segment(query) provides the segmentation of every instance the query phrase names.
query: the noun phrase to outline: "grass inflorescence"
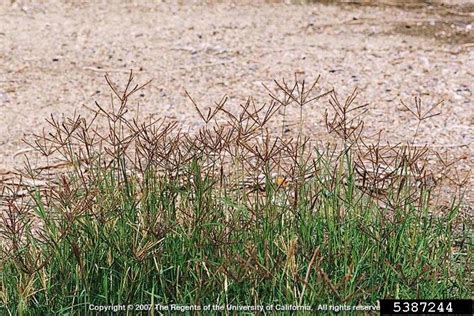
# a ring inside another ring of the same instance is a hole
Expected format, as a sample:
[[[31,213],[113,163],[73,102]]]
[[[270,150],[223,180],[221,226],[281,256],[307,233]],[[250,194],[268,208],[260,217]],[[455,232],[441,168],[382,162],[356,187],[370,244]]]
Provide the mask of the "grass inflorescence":
[[[123,92],[108,79],[114,103],[110,110],[98,104],[90,120],[77,116],[59,120],[53,117],[49,121],[52,130],[29,140],[30,147],[48,159],[47,166],[33,168],[30,163],[19,181],[3,185],[1,217],[0,308],[9,314],[90,313],[90,306],[109,305],[151,304],[152,313],[157,305],[285,305],[314,306],[321,304],[369,305],[381,298],[469,298],[472,292],[470,225],[463,214],[462,191],[465,181],[457,181],[456,195],[443,204],[436,196],[452,177],[447,176],[453,164],[438,154],[442,171],[431,169],[426,160],[431,150],[412,141],[406,144],[386,145],[371,141],[364,134],[363,116],[368,105],[355,105],[356,91],[342,103],[334,91],[317,93],[317,84],[276,82],[276,90],[269,89],[271,102],[260,106],[251,98],[236,111],[228,110],[226,97],[209,109],[203,109],[188,95],[203,122],[203,127],[194,133],[183,132],[175,121],[130,118],[128,103],[144,86],[134,86],[132,74]],[[330,136],[338,141],[329,146],[307,136],[304,131],[304,105],[320,101],[329,97],[326,125]],[[292,105],[300,108],[300,126],[294,135],[287,136],[283,114]],[[281,132],[270,129],[280,118],[283,126]],[[418,117],[419,123],[436,114],[430,111]],[[421,101],[417,98],[414,113],[421,113]]]

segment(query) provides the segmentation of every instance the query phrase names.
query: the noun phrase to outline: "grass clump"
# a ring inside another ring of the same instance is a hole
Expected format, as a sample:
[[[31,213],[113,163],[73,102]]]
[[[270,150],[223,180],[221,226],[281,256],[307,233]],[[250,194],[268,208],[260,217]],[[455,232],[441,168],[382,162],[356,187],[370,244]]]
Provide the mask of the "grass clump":
[[[191,99],[203,121],[203,127],[194,134],[183,133],[175,123],[162,120],[141,122],[128,116],[127,101],[144,86],[132,86],[132,75],[122,93],[109,81],[119,107],[108,111],[98,104],[92,120],[75,116],[61,121],[51,118],[52,131],[36,137],[30,145],[49,159],[46,168],[29,168],[22,181],[4,186],[1,224],[0,307],[9,314],[90,313],[95,306],[132,306],[131,314],[142,308],[151,312],[178,311],[186,305],[202,311],[207,304],[222,306],[271,305],[284,309],[285,304],[295,305],[304,310],[317,309],[318,304],[375,305],[379,298],[469,298],[472,289],[470,264],[472,257],[469,225],[464,220],[461,200],[453,197],[440,213],[433,197],[439,183],[432,184],[425,162],[429,149],[413,145],[382,146],[379,141],[371,144],[363,135],[365,105],[354,106],[356,92],[341,104],[334,91],[315,95],[316,85],[276,83],[279,93],[271,92],[272,102],[267,106],[256,106],[252,98],[236,113],[226,109],[226,98],[208,110],[203,110]],[[327,131],[340,139],[335,146],[322,146],[304,135],[302,106],[329,95],[333,115],[326,114]],[[300,128],[294,137],[286,136],[284,122],[281,135],[275,135],[268,126],[282,110],[294,104],[300,107]],[[35,185],[25,185],[26,177]],[[420,122],[431,115],[419,116]]]

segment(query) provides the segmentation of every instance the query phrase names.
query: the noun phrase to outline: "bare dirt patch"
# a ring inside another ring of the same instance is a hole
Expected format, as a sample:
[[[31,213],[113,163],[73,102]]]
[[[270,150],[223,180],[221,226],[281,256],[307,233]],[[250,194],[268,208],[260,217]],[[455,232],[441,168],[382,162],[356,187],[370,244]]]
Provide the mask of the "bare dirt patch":
[[[470,47],[474,46],[474,5],[468,3],[457,5],[442,5],[440,4],[426,8],[422,8],[417,10],[423,10],[429,14],[426,20],[416,21],[398,24],[393,31],[412,36],[419,36],[427,38],[432,38],[449,44]]]
[[[430,38],[434,38],[438,40],[444,41],[450,44],[468,44],[474,45],[474,33],[472,30],[472,24],[464,19],[456,19],[456,20],[436,22],[416,22],[416,24],[412,25],[404,23],[399,24],[394,30],[397,32],[411,36],[420,36]]]
[[[474,33],[473,29],[474,9],[474,4],[468,1],[426,1],[392,0],[383,1],[365,0],[310,0],[305,3],[321,3],[331,5],[337,5],[349,9],[352,7],[363,6],[383,8],[395,8],[419,14],[422,18],[418,19],[402,21],[394,26],[393,31],[397,33],[404,34],[410,36],[418,36],[442,41],[451,44],[466,44],[470,46],[474,45]]]

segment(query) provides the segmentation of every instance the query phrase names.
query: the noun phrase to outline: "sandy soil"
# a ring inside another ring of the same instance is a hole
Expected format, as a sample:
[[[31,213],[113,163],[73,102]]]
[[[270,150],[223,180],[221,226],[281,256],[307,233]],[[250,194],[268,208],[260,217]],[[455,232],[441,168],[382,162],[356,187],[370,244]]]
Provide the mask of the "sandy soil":
[[[139,98],[142,115],[163,115],[185,122],[192,128],[196,123],[197,116],[184,92],[186,88],[200,104],[207,105],[227,94],[230,98],[229,106],[234,106],[250,95],[263,102],[269,100],[261,83],[271,84],[273,79],[293,78],[295,72],[310,80],[321,74],[321,90],[335,88],[341,97],[345,97],[357,86],[360,90],[360,102],[370,103],[367,125],[370,131],[384,130],[383,138],[392,142],[409,140],[417,124],[400,105],[400,99],[410,103],[417,94],[428,106],[443,99],[442,115],[422,126],[418,142],[446,146],[457,155],[463,156],[467,170],[472,166],[473,156],[469,146],[472,141],[474,62],[473,8],[467,3],[405,6],[389,5],[340,5],[316,3],[301,5],[281,3],[203,3],[195,1],[181,1],[182,3],[149,5],[144,1],[115,1],[113,6],[105,1],[91,1],[87,4],[70,1],[45,1],[38,5],[35,1],[2,1],[0,8],[0,173],[19,167],[26,146],[21,139],[40,132],[46,125],[45,118],[56,115],[88,112],[82,105],[93,106],[94,100],[107,105],[111,96],[103,76],[107,72],[115,81],[124,82],[130,69],[134,70],[139,81],[154,80]],[[328,103],[322,100],[320,104],[306,110],[306,126],[316,137],[325,135],[323,115]]]

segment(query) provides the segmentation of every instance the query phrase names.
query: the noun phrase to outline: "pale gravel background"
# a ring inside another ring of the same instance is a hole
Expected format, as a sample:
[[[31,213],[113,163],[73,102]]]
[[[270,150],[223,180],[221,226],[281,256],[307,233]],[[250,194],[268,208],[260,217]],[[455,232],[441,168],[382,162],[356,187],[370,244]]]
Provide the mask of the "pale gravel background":
[[[92,106],[95,100],[107,105],[110,96],[102,72],[91,70],[99,68],[106,71],[117,81],[124,82],[130,69],[134,70],[139,81],[154,80],[139,99],[142,114],[165,115],[183,122],[192,130],[197,117],[184,93],[185,88],[204,106],[226,94],[231,97],[229,105],[235,107],[250,94],[262,102],[268,100],[261,83],[271,84],[272,79],[292,78],[295,71],[303,71],[306,78],[311,79],[321,74],[321,89],[336,88],[342,99],[356,87],[360,89],[360,102],[368,102],[370,106],[367,122],[369,132],[384,129],[383,138],[392,142],[409,140],[406,135],[412,135],[416,125],[406,112],[400,111],[400,98],[409,103],[414,95],[421,95],[426,105],[444,99],[443,115],[431,121],[422,128],[420,142],[442,145],[468,145],[472,142],[474,49],[472,43],[439,40],[434,36],[408,36],[400,31],[406,25],[413,27],[425,23],[434,24],[449,18],[431,8],[407,9],[391,6],[290,5],[282,3],[208,3],[181,1],[186,4],[148,4],[144,1],[93,1],[89,4],[70,1],[47,1],[40,3],[17,0],[14,4],[3,2],[0,6],[0,173],[22,165],[20,157],[13,155],[27,147],[20,139],[39,132],[46,126],[45,119],[51,114],[87,113],[82,105]],[[323,115],[328,103],[324,100],[306,112],[306,128],[316,136],[324,136]],[[452,148],[453,154],[464,155],[467,170],[471,168],[473,160],[472,147]],[[471,39],[473,23],[453,24],[453,30],[462,32]],[[473,20],[472,13],[462,12],[464,20]]]

